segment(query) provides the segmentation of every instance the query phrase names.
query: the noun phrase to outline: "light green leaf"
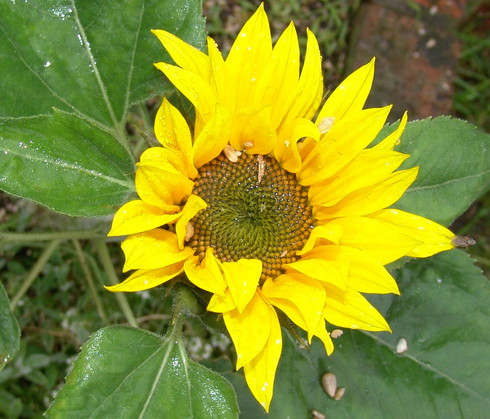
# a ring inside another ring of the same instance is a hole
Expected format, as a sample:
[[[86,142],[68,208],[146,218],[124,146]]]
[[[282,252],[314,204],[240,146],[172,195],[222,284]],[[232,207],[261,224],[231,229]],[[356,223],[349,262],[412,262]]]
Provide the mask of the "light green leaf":
[[[165,29],[194,45],[201,45],[204,39],[204,21],[201,15],[201,2],[197,0],[186,1],[174,0],[81,1],[75,0],[43,0],[35,2],[15,1],[0,2],[0,72],[2,76],[2,99],[0,103],[0,117],[15,117],[48,114],[53,107],[74,113],[86,119],[97,121],[108,127],[123,128],[128,107],[132,104],[161,93],[168,87],[161,73],[152,66],[155,61],[169,60],[168,56],[150,29]]]
[[[84,346],[55,401],[46,413],[47,418],[105,418],[110,417],[133,418],[238,418],[238,407],[232,386],[221,376],[188,359],[183,347],[173,337],[165,338],[140,329],[118,326],[98,330]]]
[[[480,196],[490,189],[490,135],[481,132],[474,126],[464,121],[447,117],[438,118],[412,122],[408,124],[397,150],[412,156],[404,162],[401,169],[416,166],[420,167],[418,177],[405,194],[394,206],[400,209],[420,215],[448,226],[460,215]]]
[[[59,212],[75,216],[93,216],[113,213],[116,206],[123,204],[134,189],[132,178],[134,167],[132,161],[121,145],[108,133],[76,116],[62,112],[54,112],[53,115],[5,120],[0,123],[0,188],[12,194],[31,199]]]
[[[0,283],[0,371],[4,368],[6,364],[15,354],[18,351],[20,343],[20,329],[17,321],[10,308],[9,300],[5,290],[1,282]]]
[[[453,250],[428,259],[409,262],[397,275],[402,295],[398,296],[383,295],[372,299],[376,307],[381,308],[394,333],[373,333],[345,330],[343,335],[334,341],[336,348],[332,356],[328,357],[322,344],[315,338],[310,351],[299,349],[297,344],[285,332],[283,353],[276,378],[275,390],[269,417],[276,419],[288,417],[302,419],[311,418],[311,411],[315,409],[328,417],[356,419],[387,417],[413,418],[417,417],[438,418],[487,418],[490,407],[489,355],[490,351],[490,284],[464,252]],[[244,412],[243,406],[250,406],[250,395],[239,373],[228,372],[237,391],[243,419],[254,419],[261,416],[251,409]],[[343,398],[337,401],[327,395],[321,387],[321,376],[329,371],[336,375],[338,387],[346,388]],[[399,338],[405,338],[408,343],[408,352],[399,354],[394,352]]]

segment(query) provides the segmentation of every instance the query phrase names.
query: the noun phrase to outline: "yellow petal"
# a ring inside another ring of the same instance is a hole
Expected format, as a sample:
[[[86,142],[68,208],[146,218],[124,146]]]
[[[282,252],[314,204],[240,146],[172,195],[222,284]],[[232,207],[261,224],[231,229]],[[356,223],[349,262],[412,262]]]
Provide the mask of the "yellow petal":
[[[220,263],[213,254],[210,248],[207,248],[205,257],[200,264],[198,257],[192,257],[186,261],[184,266],[186,275],[191,282],[198,287],[205,290],[219,295],[223,297],[227,286],[224,276],[220,268]],[[234,309],[234,307],[229,309]]]
[[[208,56],[192,46],[183,41],[174,35],[163,30],[152,30],[151,32],[156,35],[176,64],[183,68],[199,75],[205,80],[209,80],[209,60]]]
[[[232,130],[230,139],[230,143],[233,148],[237,150],[245,150],[250,154],[259,154],[264,155],[269,153],[273,150],[277,140],[277,135],[275,130],[271,123],[271,106],[264,106],[255,108],[246,108],[241,111],[236,113],[233,117]]]
[[[415,181],[418,171],[418,167],[395,172],[377,184],[352,192],[335,205],[331,206],[321,206],[314,210],[314,215],[316,219],[321,220],[332,218],[349,216],[364,215],[374,212],[387,207],[396,202],[405,192],[408,187]]]
[[[156,68],[163,72],[170,81],[194,106],[196,110],[196,118],[200,120],[201,125],[207,123],[213,115],[216,104],[216,96],[208,82],[199,75],[190,71],[165,63],[155,63]]]
[[[211,298],[209,303],[207,307],[207,311],[215,312],[218,313],[222,313],[229,312],[236,309],[236,305],[232,297],[230,290],[227,287],[223,295],[218,294],[214,294]]]
[[[384,150],[392,150],[399,142],[402,134],[406,126],[407,121],[408,117],[407,112],[405,112],[396,130],[375,146],[374,145],[373,149]]]
[[[137,164],[137,166],[154,166],[160,168],[158,169],[169,171],[173,173],[177,173],[187,177],[187,171],[183,161],[183,154],[178,150],[174,150],[167,148],[157,146],[146,149],[140,156],[140,160]]]
[[[212,38],[208,37],[207,40],[208,53],[210,62],[211,75],[210,82],[211,86],[215,92],[218,102],[225,106],[229,110],[234,112],[236,108],[236,90],[241,87],[236,85],[230,80],[230,74],[216,43]]]
[[[111,229],[107,236],[117,236],[138,233],[150,230],[172,222],[180,217],[180,207],[173,205],[169,205],[162,208],[149,205],[140,200],[133,200],[123,205],[116,213],[113,220]]]
[[[215,113],[207,125],[205,126],[196,139],[194,145],[194,165],[198,168],[207,163],[219,155],[226,145],[229,139],[231,130],[231,117],[230,113],[226,108],[219,104],[217,104]]]
[[[320,133],[317,126],[307,119],[300,118],[294,120],[287,126],[280,130],[278,134],[279,139],[276,143],[274,150],[274,154],[277,161],[279,161],[284,169],[291,173],[297,173],[301,168],[302,163],[297,144],[299,140],[305,137],[310,137],[318,141],[320,136]]]
[[[251,361],[244,365],[244,372],[246,381],[251,391],[254,396],[268,413],[273,394],[275,375],[281,354],[282,348],[282,339],[281,328],[275,311],[268,303],[264,301],[269,313],[269,317],[257,318],[256,322],[266,322],[270,324],[270,334],[263,350]]]
[[[151,205],[164,208],[169,205],[178,204],[182,202],[184,198],[191,194],[194,183],[185,176],[170,167],[166,171],[160,164],[151,162],[140,162],[136,172],[135,183],[138,194],[143,201]]]
[[[405,234],[420,242],[420,243],[407,253],[407,256],[414,257],[428,257],[440,252],[454,248],[454,245],[450,242],[454,235],[450,230],[426,218],[399,210],[393,209],[385,209],[368,216],[395,225]]]
[[[337,204],[342,198],[355,191],[375,184],[386,178],[389,174],[396,170],[409,155],[404,154],[389,150],[364,149],[349,163],[343,168],[332,178],[312,185],[309,189],[310,202],[314,205],[320,204],[326,206],[331,206]]]
[[[262,288],[263,294],[271,304],[277,307],[282,311],[294,322],[300,327],[308,332],[308,339],[311,343],[311,339],[317,330],[321,320],[323,324],[322,313],[325,303],[325,291],[320,282],[307,276],[295,273],[288,273],[280,276],[274,279],[270,279],[265,282]]]
[[[299,176],[302,185],[311,185],[329,178],[335,174],[359,154],[361,150],[368,146],[379,132],[383,126],[389,113],[391,106],[378,109],[369,109],[360,111],[352,115],[352,117],[344,119],[333,125],[330,131],[323,136],[319,142],[315,144],[312,150],[304,159],[303,168]]]
[[[321,110],[316,121],[320,121],[326,117],[334,117],[337,122],[351,114],[356,113],[362,109],[370,92],[374,75],[374,57],[369,63],[361,67],[346,78],[332,93]]]
[[[187,247],[181,251],[178,245],[177,238],[175,234],[166,230],[160,229],[156,229],[144,233],[136,234],[129,236],[121,245],[123,251],[125,255],[126,261],[123,270],[125,272],[132,269],[156,269],[166,267],[187,259],[193,254],[193,250]]]
[[[272,43],[268,19],[263,7],[262,4],[242,28],[230,50],[229,54],[226,60],[226,66],[229,73],[230,83],[240,87],[237,90],[237,106],[243,107],[252,106],[257,86],[257,82],[261,76],[265,66],[268,61],[272,51]]]
[[[269,337],[271,328],[270,314],[271,308],[258,294],[255,293],[248,306],[241,313],[237,310],[233,310],[228,312],[223,313],[224,322],[236,349],[237,357],[237,370],[249,362],[263,349]]]
[[[340,228],[342,232],[340,240],[340,244],[359,249],[366,252],[384,265],[394,261],[409,253],[421,243],[419,240],[406,234],[395,225],[384,221],[366,217],[343,217],[328,222],[325,226],[336,229]]]
[[[237,308],[238,312],[242,312],[255,294],[262,271],[262,261],[255,259],[241,259],[235,262],[226,262],[222,263],[221,267],[223,270],[227,284]]]
[[[390,327],[380,313],[358,292],[350,289],[343,291],[335,287],[328,284],[324,284],[326,292],[326,302],[324,312],[324,316],[327,322],[340,327],[344,327],[354,329],[361,329],[371,331],[391,331]]]
[[[322,340],[327,355],[331,355],[332,354],[334,350],[334,346],[331,338],[329,333],[327,332],[324,321],[321,321],[318,326],[318,328],[316,332],[315,331],[315,336],[316,336]]]
[[[138,270],[121,283],[111,286],[105,286],[106,289],[112,292],[131,292],[140,291],[156,287],[172,279],[183,271],[183,262],[179,262],[164,268],[156,269],[142,269]]]
[[[306,276],[310,277],[323,282],[328,282],[333,284],[342,289],[345,289],[350,266],[350,260],[337,260],[333,258],[324,259],[320,253],[316,252],[317,247],[313,251],[307,254],[301,259],[295,262],[285,265],[289,268],[301,273]],[[338,246],[320,246],[320,248],[325,248],[336,247]]]
[[[195,195],[190,195],[186,203],[181,212],[181,216],[177,222],[175,227],[175,231],[178,239],[179,246],[182,250],[184,247],[184,243],[187,233],[187,225],[190,221],[198,212],[207,207],[206,201]]]
[[[339,244],[342,233],[340,227],[336,228],[336,226],[332,225],[319,225],[314,228],[311,232],[303,249],[297,252],[297,255],[302,255],[310,251],[315,246],[318,244],[326,244],[330,243]]]
[[[314,261],[319,259],[323,259],[325,263],[348,263],[348,269],[345,275],[347,284],[350,288],[360,292],[384,294],[385,293],[392,293],[399,294],[398,286],[392,277],[380,262],[376,260],[369,254],[361,250],[346,246],[338,245],[326,245],[317,247],[307,254],[297,263],[302,261],[306,258],[310,258]],[[347,289],[344,287],[338,287],[342,289]]]
[[[273,128],[276,129],[291,105],[295,97],[294,94],[298,82],[300,61],[298,37],[292,21],[276,42],[271,55],[258,82],[254,104],[268,104],[272,105],[271,119]]]
[[[294,99],[286,115],[283,120],[282,124],[286,125],[296,118],[300,118],[311,119],[317,110],[322,98],[323,86],[322,65],[319,47],[315,36],[311,31],[307,29],[307,35],[308,37],[306,54],[302,71],[296,90]]]
[[[155,120],[154,128],[156,137],[163,146],[172,150],[181,152],[179,155],[181,158],[186,171],[182,173],[193,180],[197,175],[197,171],[193,164],[192,138],[189,128],[184,118],[179,111],[164,98],[163,102],[158,111]]]

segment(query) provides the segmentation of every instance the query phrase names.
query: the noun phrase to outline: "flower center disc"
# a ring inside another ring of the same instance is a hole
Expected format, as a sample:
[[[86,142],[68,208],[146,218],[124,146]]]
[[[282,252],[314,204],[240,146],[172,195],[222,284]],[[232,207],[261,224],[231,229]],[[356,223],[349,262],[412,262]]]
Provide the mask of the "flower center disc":
[[[298,184],[295,175],[281,168],[275,159],[265,156],[244,154],[239,157],[237,162],[232,162],[222,155],[201,167],[194,186],[193,193],[201,198],[208,204],[207,208],[199,212],[192,220],[194,232],[189,244],[202,259],[208,246],[213,248],[215,256],[223,262],[237,261],[241,259],[260,259],[263,265],[262,279],[281,275],[283,264],[290,263],[297,259],[295,253],[304,246],[313,226],[311,208],[308,202],[308,192],[306,188]]]

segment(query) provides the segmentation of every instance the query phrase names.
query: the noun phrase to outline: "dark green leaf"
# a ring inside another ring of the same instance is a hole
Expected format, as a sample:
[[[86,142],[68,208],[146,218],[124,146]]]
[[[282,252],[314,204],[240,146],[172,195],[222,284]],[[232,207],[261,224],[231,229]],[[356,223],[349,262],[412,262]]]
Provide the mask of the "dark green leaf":
[[[76,116],[62,112],[54,112],[54,115],[6,120],[0,123],[0,188],[12,194],[31,199],[59,212],[75,216],[93,216],[113,213],[116,207],[124,203],[134,188],[132,177],[134,166],[124,148],[108,133]]]
[[[66,379],[66,383],[57,396],[53,404],[46,413],[47,418],[105,418],[110,417],[135,418],[238,418],[238,407],[232,386],[221,376],[188,359],[181,345],[172,338],[167,339],[140,329],[125,327],[108,327],[95,333],[83,347],[81,353],[75,362],[74,367]]]
[[[394,206],[403,210],[426,217],[447,226],[466,210],[477,198],[490,189],[490,135],[481,132],[474,126],[464,121],[445,117],[438,117],[409,123],[402,137],[398,150],[412,156],[404,162],[401,168],[420,166],[419,175],[414,183]]]
[[[22,411],[22,401],[14,396],[8,392],[0,389],[0,414],[3,414],[5,418],[11,419],[15,419],[19,417]]]
[[[1,282],[0,283],[0,371],[4,368],[5,364],[9,361],[18,350],[20,343],[20,329],[17,321],[10,308],[9,300],[5,290]]]
[[[78,114],[85,119],[98,121],[106,126],[122,128],[129,105],[163,92],[169,86],[163,82],[163,76],[152,66],[153,62],[169,59],[155,36],[150,33],[150,29],[166,29],[192,44],[201,45],[204,39],[204,21],[201,15],[201,2],[197,0],[186,1],[174,0],[81,1],[73,0],[45,0],[36,2],[14,1],[0,2],[0,72],[2,76],[2,100],[0,104],[0,117],[30,116],[50,113],[53,107]]]
[[[290,337],[284,332],[284,348],[276,379],[275,390],[269,417],[278,419],[288,417],[300,419],[310,419],[313,409],[333,418],[367,418],[392,417],[411,418],[422,417],[432,418],[455,417],[480,418],[487,417],[490,406],[489,354],[490,350],[490,284],[464,252],[453,250],[428,259],[410,262],[397,273],[402,296],[379,296],[373,299],[376,307],[381,308],[394,333],[371,333],[347,330],[335,343],[336,348],[332,356],[327,356],[322,345],[315,339],[310,351],[300,350]],[[321,377],[326,371],[336,374],[338,387],[346,388],[344,396],[337,401],[329,397],[321,387]],[[240,405],[249,406],[251,397],[240,374],[228,372],[237,390]],[[408,352],[395,354],[396,343],[402,337],[408,341]],[[247,415],[242,406],[242,418],[246,419],[260,417],[251,409]]]

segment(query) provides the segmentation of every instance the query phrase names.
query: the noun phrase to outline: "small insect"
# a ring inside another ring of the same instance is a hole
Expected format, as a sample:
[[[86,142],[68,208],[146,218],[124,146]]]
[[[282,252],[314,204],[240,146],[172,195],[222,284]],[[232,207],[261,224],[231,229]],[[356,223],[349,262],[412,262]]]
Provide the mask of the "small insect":
[[[315,419],[326,419],[326,416],[322,413],[316,410],[312,410],[311,413],[312,418]]]
[[[329,372],[324,374],[323,375],[321,379],[323,390],[332,398],[336,398],[335,397],[337,389],[337,382],[335,374]]]
[[[474,239],[467,236],[456,236],[451,239],[451,243],[456,247],[461,248],[466,248],[472,246],[476,244],[476,242]]]
[[[407,352],[408,350],[408,343],[406,339],[404,338],[400,338],[397,343],[395,351],[397,354],[401,354]]]
[[[266,165],[264,159],[262,155],[258,155],[257,157],[258,167],[258,183],[260,184],[265,173],[265,169]]]
[[[343,387],[341,387],[337,389],[335,393],[334,400],[338,401],[339,400],[344,396],[346,389]]]
[[[229,144],[225,146],[223,151],[225,155],[228,159],[229,160],[234,163],[238,161],[238,157],[240,157],[242,153],[240,151],[236,150],[230,145]]]

